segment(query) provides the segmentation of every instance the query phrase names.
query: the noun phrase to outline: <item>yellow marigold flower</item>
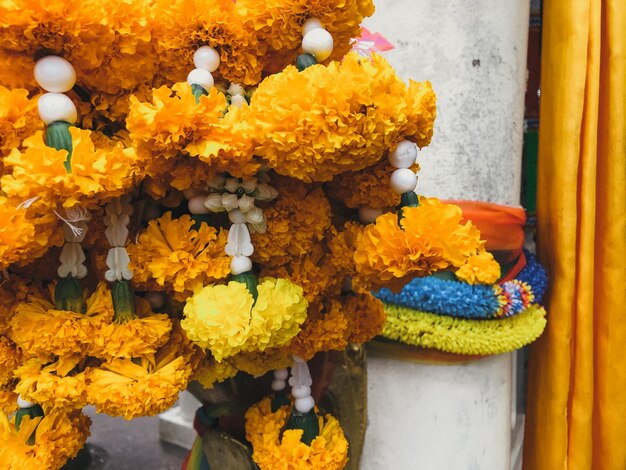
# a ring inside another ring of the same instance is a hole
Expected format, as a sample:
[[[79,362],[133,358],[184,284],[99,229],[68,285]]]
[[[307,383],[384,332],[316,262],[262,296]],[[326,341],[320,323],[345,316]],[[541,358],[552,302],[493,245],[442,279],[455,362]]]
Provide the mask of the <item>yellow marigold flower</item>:
[[[18,409],[17,401],[18,395],[12,389],[8,390],[4,389],[0,389],[0,412],[8,414],[11,414]]]
[[[94,335],[86,346],[88,355],[105,359],[118,358],[130,358],[152,354],[167,342],[173,324],[166,314],[153,314],[147,301],[136,297],[137,318],[121,323],[112,322],[98,325]]]
[[[150,222],[146,231],[140,234],[137,243],[128,245],[128,251],[132,261],[131,267],[134,273],[134,283],[148,290],[170,290],[178,300],[183,301],[201,287],[217,280],[225,278],[230,272],[230,259],[224,252],[227,239],[227,232],[202,223],[198,230],[192,229],[194,222],[189,215],[184,215],[178,219],[173,219],[170,211],[160,217]]]
[[[216,383],[222,382],[236,375],[238,371],[238,369],[226,361],[218,362],[211,358],[205,358],[197,369],[193,373],[190,380],[194,380],[200,383],[204,389],[212,389]]]
[[[151,354],[134,359],[114,359],[88,371],[88,401],[95,406],[98,412],[130,419],[140,416],[152,416],[164,411],[172,406],[177,399],[179,392],[186,388],[196,364],[193,350],[184,342],[180,342],[175,335],[155,354]]]
[[[18,148],[24,139],[43,127],[43,123],[38,115],[37,108],[37,99],[28,99],[28,91],[24,89],[10,89],[0,86],[0,157],[4,157],[14,148]],[[0,170],[2,170],[2,164],[0,159]]]
[[[271,409],[271,398],[268,397],[249,408],[245,415],[246,421],[246,438],[253,446],[253,459],[262,470],[322,469],[331,470],[339,470],[345,468],[348,460],[348,443],[341,427],[336,419],[330,415],[319,415],[319,421],[320,435],[312,441],[310,446],[300,442],[303,430],[289,430],[283,431],[289,412],[289,407],[285,406],[273,413]]]
[[[44,255],[51,246],[60,245],[63,240],[62,232],[58,229],[58,220],[52,212],[38,216],[29,208],[19,205],[3,196],[0,196],[0,219],[3,223],[0,227],[0,271],[15,263],[22,265],[27,264]]]
[[[14,0],[0,3],[0,80],[5,86],[36,88],[33,71],[35,57],[42,51],[62,56],[71,62],[77,70],[77,77],[81,78],[86,70],[97,68],[102,62],[114,39],[114,32],[108,23],[112,20],[106,12],[111,7],[96,0],[46,0],[40,1]]]
[[[486,251],[482,251],[468,258],[465,264],[460,267],[455,273],[456,277],[470,284],[495,284],[501,275],[500,266],[496,261],[491,253]]]
[[[220,53],[221,61],[218,73],[227,81],[249,85],[259,83],[263,69],[262,59],[266,49],[264,44],[259,43],[255,35],[243,28],[241,15],[235,11],[236,5],[232,0],[216,0],[208,3],[201,0],[155,0],[153,3],[154,17],[159,20],[154,24],[154,32],[157,54],[161,60],[159,69],[169,82],[179,82],[185,80],[187,71],[193,68],[193,55],[199,46],[208,45],[215,48]]]
[[[373,165],[383,158],[384,153],[405,137],[412,139],[420,132],[429,133],[425,128],[433,123],[425,119],[419,122],[419,129],[409,127],[409,113],[418,114],[420,109],[409,109],[408,89],[389,64],[376,54],[371,62],[351,52],[340,62],[331,62],[328,66],[314,65],[300,72],[293,66],[264,80],[253,95],[250,107],[251,118],[256,124],[257,155],[263,157],[276,172],[309,182],[314,181],[328,181],[344,171],[357,171]],[[297,96],[283,90],[298,90]]]
[[[357,172],[346,172],[337,176],[327,184],[327,193],[331,199],[338,200],[350,208],[356,209],[362,206],[368,206],[379,209],[386,209],[396,207],[400,202],[400,196],[390,189],[390,178],[395,168],[384,159],[375,165]],[[410,168],[417,173],[420,165],[415,164]]]
[[[76,456],[79,451],[84,445],[90,433],[89,428],[91,424],[91,419],[79,411],[68,413],[56,410],[52,410],[42,417],[31,418],[26,415],[21,422],[18,431],[15,426],[15,417],[9,419],[6,414],[0,412],[0,467],[7,470],[21,470],[60,469],[70,459]],[[28,442],[34,432],[35,441],[32,446]]]
[[[368,292],[365,293],[345,296],[342,307],[345,316],[349,319],[350,331],[348,341],[352,343],[363,343],[371,340],[382,331],[386,316],[383,303]]]
[[[452,317],[414,310],[390,304],[384,304],[387,317],[382,334],[386,338],[421,347],[434,349],[455,354],[482,355],[499,354],[516,350],[536,340],[542,333],[546,325],[545,310],[537,304],[532,305],[522,312],[511,317],[493,320],[475,320]]]
[[[293,364],[293,359],[290,353],[288,352],[289,346],[276,348],[269,348],[263,351],[258,351],[250,353],[240,353],[228,359],[228,362],[239,370],[253,376],[261,376],[272,370],[288,368]]]
[[[42,132],[38,132],[24,142],[25,152],[15,149],[4,160],[5,167],[11,172],[2,177],[0,181],[3,189],[8,195],[18,197],[22,200],[38,197],[54,208],[59,206],[70,208],[77,204],[88,208],[100,205],[112,198],[123,194],[132,187],[135,177],[135,151],[131,148],[124,148],[122,144],[111,142],[108,147],[96,148],[91,139],[91,132],[71,126],[70,131],[72,137],[73,149],[71,160],[71,173],[67,172],[64,165],[68,151],[55,149],[45,145]]]
[[[363,19],[373,13],[374,7],[371,0],[313,0],[275,0],[271,2],[260,2],[253,0],[237,0],[236,7],[244,22],[245,27],[270,49],[269,57],[258,57],[264,64],[264,70],[276,73],[294,62],[302,42],[302,25],[308,18],[318,18],[324,27],[333,37],[333,52],[329,60],[339,60],[352,48],[351,39],[360,36],[360,25]]]
[[[15,345],[11,340],[4,336],[0,336],[0,388],[5,386],[14,378],[14,369],[17,368],[21,361],[21,352],[17,349]]]
[[[20,380],[14,390],[24,398],[41,405],[46,408],[53,408],[59,410],[77,410],[87,405],[87,373],[82,371],[81,356],[63,356],[50,364],[47,360],[30,359],[15,370],[15,374]]]
[[[354,255],[357,271],[378,286],[388,285],[392,287],[400,286],[412,278],[429,275],[439,270],[458,268],[464,264],[469,257],[484,249],[484,241],[480,241],[480,232],[470,222],[462,223],[462,213],[460,207],[450,204],[443,204],[438,199],[421,197],[419,207],[407,207],[403,209],[403,217],[399,225],[397,213],[388,213],[378,217],[375,223],[367,225],[358,238]]]
[[[232,281],[225,285],[209,285],[198,291],[187,302],[184,308],[185,318],[180,322],[189,338],[203,348],[209,349],[218,362],[241,351],[260,351],[287,343],[300,331],[300,326],[306,318],[308,304],[303,295],[302,288],[285,279],[263,278],[258,286],[258,297],[255,303],[252,296],[244,284]]]
[[[331,223],[331,206],[320,187],[308,187],[290,182],[283,186],[279,186],[279,196],[273,206],[263,211],[267,221],[267,229],[265,233],[256,233],[252,235],[252,240],[255,250],[252,257],[254,261],[270,266],[277,266],[287,263],[291,258],[300,257],[311,252],[313,246],[322,240]]]
[[[11,321],[11,339],[30,357],[50,358],[54,356],[63,356],[75,354],[84,354],[99,328],[110,321],[113,316],[113,307],[111,297],[105,283],[101,283],[93,294],[86,301],[86,313],[55,310],[54,303],[37,294],[32,295],[15,307],[15,313]]]

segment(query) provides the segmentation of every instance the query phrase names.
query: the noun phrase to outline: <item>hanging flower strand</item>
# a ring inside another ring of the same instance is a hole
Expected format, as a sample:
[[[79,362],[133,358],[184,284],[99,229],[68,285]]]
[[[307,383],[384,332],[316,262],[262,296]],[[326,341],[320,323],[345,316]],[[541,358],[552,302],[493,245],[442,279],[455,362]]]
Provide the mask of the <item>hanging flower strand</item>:
[[[76,83],[76,74],[72,65],[63,58],[55,55],[51,55],[42,58],[35,64],[34,73],[37,83],[47,92],[39,98],[38,107],[40,117],[46,125],[45,138],[46,145],[57,150],[67,150],[67,157],[64,163],[67,172],[71,173],[71,160],[73,148],[71,135],[69,129],[77,121],[77,109],[71,99],[63,93],[70,91]]]

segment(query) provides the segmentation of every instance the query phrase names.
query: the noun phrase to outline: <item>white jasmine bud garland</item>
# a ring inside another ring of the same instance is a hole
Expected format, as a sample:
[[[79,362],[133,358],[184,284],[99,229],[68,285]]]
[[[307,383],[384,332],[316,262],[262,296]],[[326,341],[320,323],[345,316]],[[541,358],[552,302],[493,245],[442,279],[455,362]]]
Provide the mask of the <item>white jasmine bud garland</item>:
[[[291,371],[292,375],[288,382],[292,388],[292,393],[295,399],[295,407],[298,412],[304,414],[310,412],[315,407],[315,402],[311,394],[311,390],[312,380],[308,366],[304,360],[298,356],[294,355],[293,357],[294,361]]]
[[[222,194],[217,193],[213,193],[206,196],[204,201],[204,205],[207,210],[214,213],[222,212],[226,211],[222,203]]]

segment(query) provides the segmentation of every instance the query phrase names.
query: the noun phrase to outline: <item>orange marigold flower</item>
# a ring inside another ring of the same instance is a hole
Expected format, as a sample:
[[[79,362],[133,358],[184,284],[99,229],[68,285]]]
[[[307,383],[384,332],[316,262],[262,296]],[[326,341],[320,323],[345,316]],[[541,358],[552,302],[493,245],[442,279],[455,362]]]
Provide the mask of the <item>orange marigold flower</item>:
[[[118,142],[109,141],[107,146],[96,148],[91,138],[91,131],[70,127],[73,149],[71,160],[71,172],[66,171],[67,150],[55,150],[45,144],[42,132],[38,132],[24,142],[25,151],[14,149],[4,160],[5,167],[11,172],[2,177],[1,184],[4,191],[9,195],[25,200],[36,197],[53,208],[60,207],[70,208],[78,204],[87,208],[101,205],[110,199],[121,195],[131,188],[135,180],[136,166],[136,156],[133,148],[125,148]]]
[[[501,273],[500,266],[496,261],[491,253],[483,251],[469,257],[466,262],[455,273],[456,277],[470,284],[495,284],[500,277]]]
[[[2,169],[2,162],[1,157],[8,155],[13,148],[18,148],[24,139],[43,127],[43,123],[39,117],[37,111],[37,99],[28,99],[28,91],[24,89],[10,89],[0,86],[0,172]]]
[[[279,195],[275,203],[271,208],[264,210],[264,214],[267,220],[267,229],[265,233],[256,233],[252,235],[252,242],[255,249],[252,259],[270,266],[277,266],[287,263],[290,259],[303,256],[311,251],[314,245],[323,239],[326,231],[330,226],[331,207],[321,188],[286,182],[277,187]]]
[[[255,153],[267,160],[269,166],[279,173],[300,179],[305,182],[326,181],[345,171],[357,171],[373,165],[381,159],[387,150],[404,138],[415,139],[417,134],[429,132],[432,122],[425,118],[410,126],[409,119],[415,115],[426,116],[426,112],[421,109],[422,103],[431,102],[425,99],[417,100],[408,96],[410,92],[423,93],[434,101],[434,93],[427,82],[418,90],[408,88],[384,59],[375,53],[371,62],[351,52],[342,62],[331,62],[328,66],[314,65],[301,72],[293,66],[264,80],[253,95],[250,107],[251,118],[256,124],[256,139],[258,143]],[[284,90],[298,90],[298,94],[284,93]],[[418,140],[418,144],[423,144],[426,139]],[[435,114],[427,114],[433,120]]]
[[[59,245],[63,242],[62,230],[57,230],[59,221],[53,213],[49,211],[41,216],[32,214],[33,210],[21,205],[17,205],[10,201],[6,197],[0,196],[0,218],[3,222],[0,228],[0,271],[15,263],[25,265],[44,255],[51,246]]]
[[[400,287],[414,277],[427,276],[439,270],[460,268],[466,262],[467,258],[484,249],[484,241],[480,241],[480,233],[471,222],[462,223],[462,211],[458,206],[441,203],[438,199],[421,197],[419,207],[404,207],[402,220],[398,223],[397,213],[388,213],[378,217],[375,223],[368,225],[358,237],[354,257],[357,271],[378,286]]]
[[[192,228],[194,222],[188,214],[174,220],[170,211],[160,217],[150,222],[147,230],[139,235],[138,242],[127,247],[132,262],[131,267],[134,273],[133,283],[147,290],[167,290],[172,292],[175,298],[181,301],[192,295],[195,290],[215,281],[227,277],[230,272],[230,259],[224,252],[227,239],[227,231],[216,229],[203,222],[197,230]]]

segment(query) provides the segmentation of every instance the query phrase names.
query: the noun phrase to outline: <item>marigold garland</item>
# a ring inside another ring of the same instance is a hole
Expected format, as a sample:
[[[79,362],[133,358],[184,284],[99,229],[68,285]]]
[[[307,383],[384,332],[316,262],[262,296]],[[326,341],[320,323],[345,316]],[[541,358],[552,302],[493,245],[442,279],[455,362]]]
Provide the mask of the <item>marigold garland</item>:
[[[108,146],[96,148],[91,138],[91,131],[70,127],[73,147],[71,162],[72,169],[69,174],[64,164],[67,156],[67,150],[57,150],[46,145],[41,130],[24,141],[25,151],[15,149],[4,159],[4,163],[10,173],[4,175],[0,180],[2,188],[7,194],[25,200],[37,198],[52,208],[61,207],[70,208],[78,204],[88,208],[102,204],[114,197],[120,196],[130,189],[135,181],[137,171],[135,149],[125,148],[122,143],[110,141]]]
[[[422,102],[429,96],[434,104],[434,94],[428,82],[408,89],[382,57],[374,54],[373,61],[364,60],[352,52],[341,62],[331,62],[328,66],[314,65],[301,72],[292,66],[264,80],[253,96],[250,106],[250,115],[258,127],[256,153],[265,159],[276,172],[307,182],[326,181],[345,171],[357,171],[377,163],[388,148],[393,147],[403,138],[416,138],[420,146],[427,145],[431,139],[433,114],[408,126],[409,112],[415,117],[420,114]],[[411,101],[418,109],[409,109],[408,103],[411,90],[421,96]],[[283,93],[285,89],[299,90],[298,98],[294,100],[294,95]]]
[[[425,276],[439,270],[456,270],[465,264],[470,257],[484,252],[484,242],[480,238],[480,233],[471,222],[462,223],[462,212],[458,206],[441,203],[438,199],[420,197],[418,207],[406,207],[402,209],[402,218],[399,223],[396,213],[388,213],[378,217],[375,223],[366,226],[364,230],[358,237],[354,254],[357,271],[378,286],[388,285],[392,287],[401,286],[412,278]],[[495,260],[491,259],[492,271],[498,270]]]
[[[513,351],[531,343],[540,336],[546,325],[545,310],[536,304],[529,307],[521,313],[509,318],[493,320],[473,320],[450,317],[410,309],[386,303],[385,308],[387,316],[382,336],[386,338],[417,346],[436,349],[450,353],[472,355],[490,355]]]
[[[271,398],[267,397],[246,411],[246,437],[253,447],[253,459],[262,470],[295,470],[314,469],[337,470],[345,468],[348,460],[348,443],[338,421],[330,415],[322,415],[318,416],[320,433],[309,446],[300,441],[303,430],[286,430],[281,434],[289,413],[289,407],[285,406],[278,409],[274,414],[271,410]]]
[[[97,331],[113,318],[113,307],[111,297],[106,285],[101,283],[93,294],[86,299],[86,309],[85,313],[58,310],[54,309],[54,303],[37,294],[29,296],[26,300],[15,307],[15,314],[11,321],[11,329],[10,338],[30,357],[51,358],[55,356],[67,356],[86,353],[87,350]]]
[[[0,468],[11,470],[60,469],[67,460],[77,455],[78,451],[83,447],[90,433],[89,429],[91,422],[90,418],[80,412],[65,413],[60,411],[54,410],[42,417],[32,418],[28,416],[24,417],[18,431],[15,426],[15,417],[9,419],[6,414],[0,412]],[[34,445],[27,444],[33,432],[35,436]]]
[[[87,405],[87,373],[82,368],[83,359],[79,356],[66,356],[51,362],[34,358],[28,360],[14,372],[20,380],[14,390],[24,398],[47,408],[53,408],[57,410],[78,410]]]
[[[7,385],[14,377],[14,369],[16,369],[21,362],[21,351],[19,351],[11,340],[4,336],[0,336],[0,389]]]
[[[104,359],[137,357],[154,353],[167,342],[173,324],[166,314],[153,314],[147,301],[136,297],[137,318],[121,323],[113,321],[111,323],[98,325],[94,336],[86,347],[88,355]]]
[[[154,354],[150,354],[133,359],[113,359],[104,363],[99,368],[92,368],[87,371],[87,401],[95,406],[98,412],[130,419],[140,416],[151,416],[167,410],[176,402],[179,392],[185,389],[198,362],[196,351],[180,332],[172,334],[168,343]]]

